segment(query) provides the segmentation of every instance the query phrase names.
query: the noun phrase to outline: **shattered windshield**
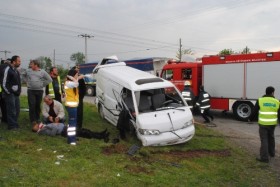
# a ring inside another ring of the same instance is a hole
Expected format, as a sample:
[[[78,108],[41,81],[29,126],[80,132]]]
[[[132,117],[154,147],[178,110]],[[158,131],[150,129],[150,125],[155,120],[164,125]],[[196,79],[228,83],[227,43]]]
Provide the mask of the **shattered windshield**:
[[[137,92],[135,92],[135,97],[136,95],[138,109],[140,113],[167,109],[176,108],[184,106],[184,102],[182,101],[181,97],[174,87],[167,87],[167,88],[144,90]]]

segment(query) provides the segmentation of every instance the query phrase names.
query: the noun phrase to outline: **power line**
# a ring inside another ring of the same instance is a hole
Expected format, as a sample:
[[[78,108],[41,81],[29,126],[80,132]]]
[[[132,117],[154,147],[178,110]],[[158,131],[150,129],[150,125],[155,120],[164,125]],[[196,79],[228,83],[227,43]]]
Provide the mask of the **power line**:
[[[0,51],[1,52],[3,52],[5,55],[5,59],[7,59],[7,53],[12,53],[10,51],[4,50],[4,51]]]

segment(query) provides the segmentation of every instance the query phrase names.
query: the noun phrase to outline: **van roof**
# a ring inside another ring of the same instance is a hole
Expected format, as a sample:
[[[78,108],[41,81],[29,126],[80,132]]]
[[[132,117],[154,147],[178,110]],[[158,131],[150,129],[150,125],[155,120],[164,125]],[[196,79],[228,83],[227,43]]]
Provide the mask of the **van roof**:
[[[111,64],[99,66],[98,74],[102,73],[103,76],[116,82],[131,90],[137,91],[140,90],[153,89],[167,87],[173,87],[173,84],[170,82],[155,76],[151,74],[131,67],[127,66],[122,61],[118,63]]]

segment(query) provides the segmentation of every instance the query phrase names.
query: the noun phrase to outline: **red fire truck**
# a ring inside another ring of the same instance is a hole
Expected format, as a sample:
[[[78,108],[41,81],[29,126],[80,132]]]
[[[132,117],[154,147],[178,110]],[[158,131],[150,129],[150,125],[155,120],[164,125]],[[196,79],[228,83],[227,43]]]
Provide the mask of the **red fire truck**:
[[[272,86],[276,88],[275,97],[279,99],[280,95],[280,52],[271,52],[267,53],[239,54],[220,56],[207,56],[202,58],[202,62],[196,62],[192,63],[188,62],[173,63],[169,63],[164,66],[161,75],[162,78],[169,80],[175,84],[178,89],[182,91],[187,80],[191,85],[191,87],[196,97],[198,94],[200,85],[204,85],[205,90],[212,96],[211,105],[212,109],[217,109],[225,111],[233,111],[234,115],[238,120],[245,121],[250,117],[255,103],[258,98],[265,94],[265,90],[267,86]]]

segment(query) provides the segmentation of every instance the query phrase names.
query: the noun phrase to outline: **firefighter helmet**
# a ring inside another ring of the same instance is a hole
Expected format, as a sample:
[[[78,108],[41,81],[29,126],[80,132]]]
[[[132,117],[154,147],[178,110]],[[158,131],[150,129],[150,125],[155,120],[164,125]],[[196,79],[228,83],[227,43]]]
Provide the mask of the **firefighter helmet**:
[[[191,86],[191,85],[190,81],[185,81],[184,85],[187,86]]]

